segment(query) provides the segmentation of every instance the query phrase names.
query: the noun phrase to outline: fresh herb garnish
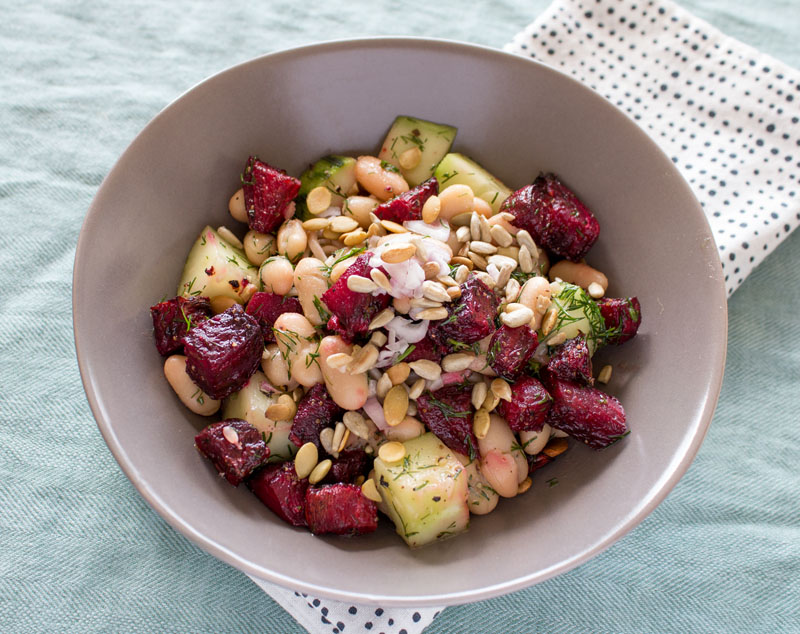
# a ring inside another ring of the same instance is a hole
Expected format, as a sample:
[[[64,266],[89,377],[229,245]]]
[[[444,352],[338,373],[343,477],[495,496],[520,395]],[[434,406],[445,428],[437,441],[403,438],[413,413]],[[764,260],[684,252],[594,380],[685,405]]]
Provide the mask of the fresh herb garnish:
[[[396,359],[395,363],[399,363],[402,361],[412,353],[416,347],[415,344],[410,344]]]
[[[456,170],[451,171],[453,172],[446,172],[442,174],[442,178],[440,181],[440,186],[446,183],[454,177],[460,173]]]
[[[392,164],[382,160],[381,159],[380,164],[381,168],[385,171],[399,174],[400,172],[399,168]]]
[[[181,314],[184,320],[186,327],[187,333],[191,330],[192,326],[192,322],[191,321],[187,316],[185,312],[183,307],[181,306],[180,308]]]
[[[352,257],[354,257],[360,254],[366,250],[366,246],[359,247],[354,247],[347,251],[343,254],[339,256],[329,265],[325,265],[323,268],[323,272],[328,275],[336,265]]]
[[[316,309],[318,313],[320,319],[323,323],[323,327],[327,323],[331,316],[331,314],[323,304],[318,296],[314,296],[313,302]]]

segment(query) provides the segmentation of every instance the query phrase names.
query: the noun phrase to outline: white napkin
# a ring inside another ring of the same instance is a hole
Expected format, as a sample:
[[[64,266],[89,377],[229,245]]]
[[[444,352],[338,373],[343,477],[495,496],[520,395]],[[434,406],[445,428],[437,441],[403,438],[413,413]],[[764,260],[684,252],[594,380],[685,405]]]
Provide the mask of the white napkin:
[[[286,589],[266,581],[252,577],[250,578],[294,617],[296,621],[312,634],[346,634],[350,632],[373,632],[377,634],[420,634],[444,608],[440,607],[431,607],[414,609],[406,608],[385,608],[311,597],[305,594]]]
[[[627,114],[672,158],[702,204],[720,252],[729,296],[754,268],[800,223],[800,72],[724,34],[668,0],[555,0],[537,20],[515,37],[505,50],[538,59],[582,81]]]
[[[555,0],[541,16],[504,47],[508,51],[533,57],[579,79],[631,116],[676,163],[704,207],[721,255],[728,293],[732,293],[755,267],[798,225],[800,214],[800,72],[726,35],[667,0]],[[386,609],[310,597],[256,578],[252,579],[312,634],[337,634],[356,631],[415,634],[422,632],[444,608]]]

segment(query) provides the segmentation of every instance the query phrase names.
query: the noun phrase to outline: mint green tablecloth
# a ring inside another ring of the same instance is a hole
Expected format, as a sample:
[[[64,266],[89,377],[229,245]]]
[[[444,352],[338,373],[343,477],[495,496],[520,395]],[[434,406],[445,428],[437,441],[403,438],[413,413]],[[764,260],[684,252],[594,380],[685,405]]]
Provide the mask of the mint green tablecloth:
[[[158,110],[199,80],[232,64],[269,51],[322,39],[374,34],[408,34],[452,38],[500,47],[545,8],[547,0],[500,0],[385,3],[222,3],[150,0],[105,4],[82,2],[1,3],[0,10],[0,220],[7,235],[0,250],[0,632],[76,631],[151,632],[301,632],[290,616],[242,574],[212,558],[180,536],[146,505],[119,469],[102,441],[83,395],[72,345],[70,287],[74,249],[83,216],[100,182],[132,138]],[[800,437],[800,341],[796,333],[800,308],[800,235],[794,234],[743,284],[730,301],[730,341],[725,383],[714,422],[696,461],[671,495],[643,524],[611,549],[578,569],[533,588],[481,603],[448,608],[427,632],[778,632],[800,632],[800,479],[797,466]],[[759,0],[745,4],[716,0],[687,0],[683,6],[722,30],[796,67],[800,66],[800,12],[794,0]]]

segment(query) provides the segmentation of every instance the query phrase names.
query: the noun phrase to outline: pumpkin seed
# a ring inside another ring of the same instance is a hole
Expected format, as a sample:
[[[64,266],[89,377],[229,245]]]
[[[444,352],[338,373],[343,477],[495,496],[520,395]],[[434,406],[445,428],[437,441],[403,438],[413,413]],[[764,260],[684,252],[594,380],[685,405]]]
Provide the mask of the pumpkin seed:
[[[441,209],[441,200],[435,195],[428,198],[423,205],[422,212],[422,218],[425,223],[431,224],[438,219]]]
[[[362,495],[368,499],[377,503],[381,503],[382,499],[373,479],[370,478],[363,481],[361,488]]]
[[[392,386],[405,382],[409,375],[411,370],[410,366],[405,362],[400,362],[387,370],[386,373],[391,381]]]
[[[487,435],[490,427],[491,419],[488,411],[482,408],[475,413],[473,424],[473,430],[477,439],[484,439]]]
[[[413,243],[406,243],[390,247],[383,251],[380,256],[383,261],[390,264],[405,262],[411,258],[416,254],[417,248]]]
[[[508,402],[511,402],[512,398],[512,392],[509,383],[503,379],[498,377],[493,380],[490,387],[492,392],[499,398]]]
[[[309,475],[308,480],[310,484],[316,484],[325,478],[330,470],[332,463],[331,459],[326,459],[316,465]]]
[[[398,462],[404,458],[406,454],[405,447],[401,442],[391,441],[380,446],[378,452],[379,458],[386,463],[394,463]]]
[[[298,478],[303,479],[309,476],[318,462],[318,450],[316,446],[313,442],[306,442],[300,448],[294,458],[294,466]]]
[[[407,414],[409,400],[408,391],[405,385],[401,384],[392,387],[386,395],[383,405],[384,414],[386,421],[389,426],[395,426],[400,424]]]

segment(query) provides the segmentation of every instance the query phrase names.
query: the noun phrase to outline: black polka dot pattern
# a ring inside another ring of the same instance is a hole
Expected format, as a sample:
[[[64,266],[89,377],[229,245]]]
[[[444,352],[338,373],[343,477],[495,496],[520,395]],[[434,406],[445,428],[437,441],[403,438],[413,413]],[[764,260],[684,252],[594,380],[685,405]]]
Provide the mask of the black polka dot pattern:
[[[667,0],[555,0],[535,22],[515,37],[506,50],[537,59],[579,79],[623,111],[654,139],[679,169],[702,204],[720,252],[728,295],[732,294],[745,278],[800,222],[800,72],[726,35]]]
[[[419,608],[384,608],[317,598],[298,592],[292,591],[259,579],[251,578],[258,585],[295,618],[297,622],[312,634],[342,634],[364,632],[379,634],[420,634],[439,614],[443,608],[439,607]]]

